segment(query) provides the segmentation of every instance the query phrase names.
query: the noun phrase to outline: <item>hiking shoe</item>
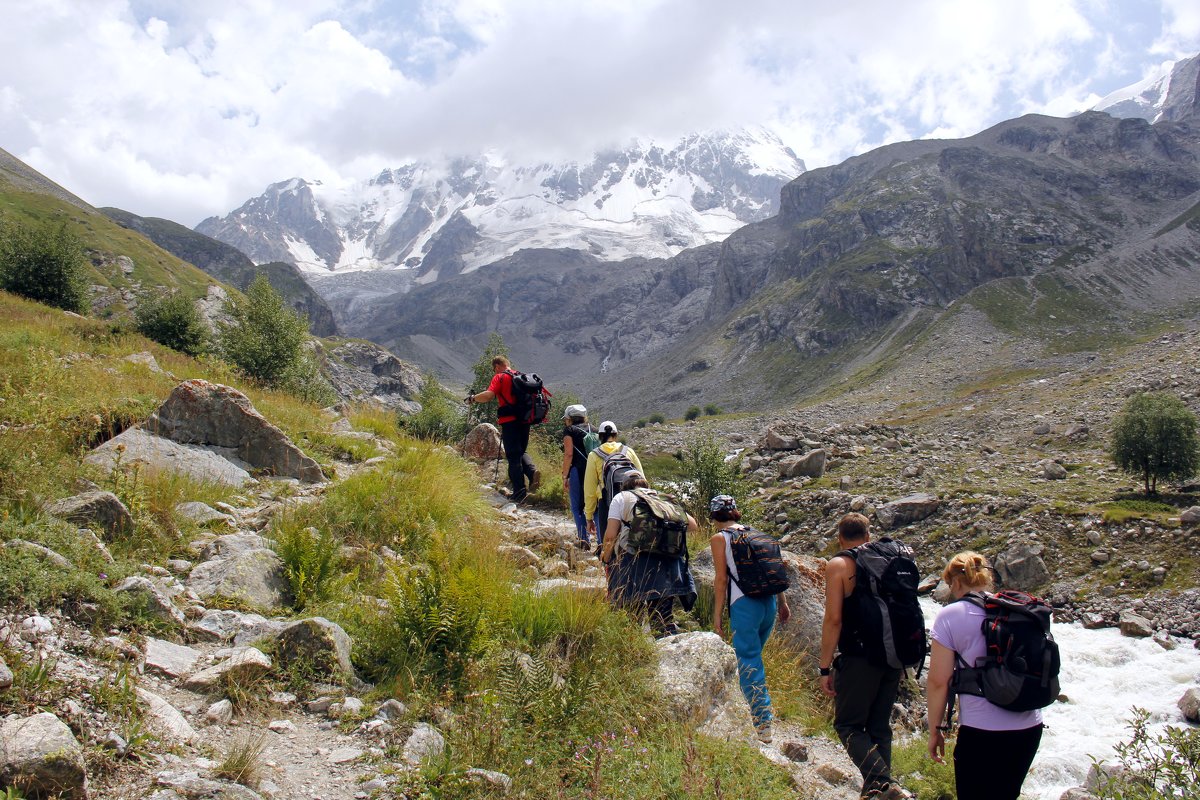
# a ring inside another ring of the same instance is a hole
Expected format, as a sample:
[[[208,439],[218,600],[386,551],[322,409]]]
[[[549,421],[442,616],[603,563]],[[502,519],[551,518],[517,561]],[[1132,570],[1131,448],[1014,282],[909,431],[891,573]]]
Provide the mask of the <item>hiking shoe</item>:
[[[771,744],[773,740],[772,722],[766,722],[755,726],[757,739],[764,744]]]
[[[878,795],[883,800],[913,800],[913,794],[896,783],[892,783]]]
[[[515,504],[524,504],[528,499],[528,491],[522,490],[521,492],[515,493],[510,497],[510,501]]]
[[[535,468],[533,473],[529,480],[529,491],[533,492],[537,492],[541,485],[542,474],[541,471]]]

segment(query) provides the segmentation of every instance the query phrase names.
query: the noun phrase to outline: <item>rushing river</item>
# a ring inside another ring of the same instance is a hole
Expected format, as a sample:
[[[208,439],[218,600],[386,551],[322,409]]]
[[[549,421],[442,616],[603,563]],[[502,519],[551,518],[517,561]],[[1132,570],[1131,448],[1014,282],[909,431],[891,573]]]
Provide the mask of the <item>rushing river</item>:
[[[1200,650],[1195,649],[1190,640],[1177,640],[1175,650],[1166,650],[1150,639],[1123,637],[1116,628],[1086,630],[1079,624],[1055,624],[1052,629],[1062,655],[1061,690],[1069,701],[1055,704],[1043,711],[1046,728],[1037,757],[1024,786],[1023,796],[1045,800],[1057,800],[1065,789],[1082,784],[1094,758],[1108,760],[1114,757],[1113,745],[1129,738],[1128,722],[1132,706],[1148,709],[1153,733],[1168,724],[1186,725],[1176,704],[1187,689],[1200,684]],[[928,598],[922,601],[930,622],[940,607]]]

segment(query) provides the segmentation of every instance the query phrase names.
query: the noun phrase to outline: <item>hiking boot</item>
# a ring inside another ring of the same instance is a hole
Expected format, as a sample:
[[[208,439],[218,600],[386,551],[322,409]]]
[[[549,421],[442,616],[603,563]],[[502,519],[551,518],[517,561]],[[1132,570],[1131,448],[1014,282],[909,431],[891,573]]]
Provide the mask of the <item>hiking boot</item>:
[[[510,501],[515,504],[524,504],[528,499],[528,492],[524,490],[515,493],[510,497]]]
[[[765,744],[771,744],[773,740],[773,736],[772,723],[768,721],[755,726],[756,736],[759,741]]]
[[[529,491],[537,493],[541,485],[542,474],[541,471],[535,468],[532,475],[529,479]]]
[[[878,795],[883,800],[913,800],[913,794],[896,783],[892,783]]]

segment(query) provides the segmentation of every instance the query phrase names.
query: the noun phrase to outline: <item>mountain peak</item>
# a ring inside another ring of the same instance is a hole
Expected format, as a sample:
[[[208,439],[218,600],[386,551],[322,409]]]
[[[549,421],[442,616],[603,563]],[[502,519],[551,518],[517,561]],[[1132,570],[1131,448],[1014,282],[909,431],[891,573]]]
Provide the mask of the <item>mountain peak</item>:
[[[1103,111],[1119,118],[1141,118],[1153,123],[1161,121],[1178,121],[1196,114],[1200,106],[1200,54],[1187,59],[1164,63],[1158,72],[1141,81],[1111,93],[1094,106],[1092,110]]]
[[[338,188],[299,178],[279,182],[225,217],[205,219],[196,230],[241,249],[255,261],[284,260],[316,275],[366,269],[414,269],[423,282],[472,270],[526,248],[578,249],[609,261],[632,257],[668,257],[688,248],[720,240],[743,225],[776,214],[781,186],[805,171],[804,163],[774,134],[762,127],[691,134],[669,143],[645,139],[597,152],[582,161],[518,162],[499,151],[413,162],[383,169],[371,179]]]

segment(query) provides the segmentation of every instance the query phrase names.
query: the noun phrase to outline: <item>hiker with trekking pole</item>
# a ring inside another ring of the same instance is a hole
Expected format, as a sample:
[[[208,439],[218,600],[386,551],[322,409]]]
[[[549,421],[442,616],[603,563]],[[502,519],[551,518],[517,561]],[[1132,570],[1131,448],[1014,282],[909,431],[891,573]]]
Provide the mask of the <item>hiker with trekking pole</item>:
[[[498,401],[497,421],[501,430],[501,439],[508,466],[508,474],[512,493],[510,499],[515,503],[526,502],[529,490],[536,491],[540,484],[540,474],[527,452],[531,427],[544,421],[550,409],[550,396],[538,375],[522,373],[513,370],[507,357],[499,354],[492,359],[493,377],[486,391],[467,395],[466,404],[487,403],[494,399]],[[529,489],[525,488],[528,477]]]

